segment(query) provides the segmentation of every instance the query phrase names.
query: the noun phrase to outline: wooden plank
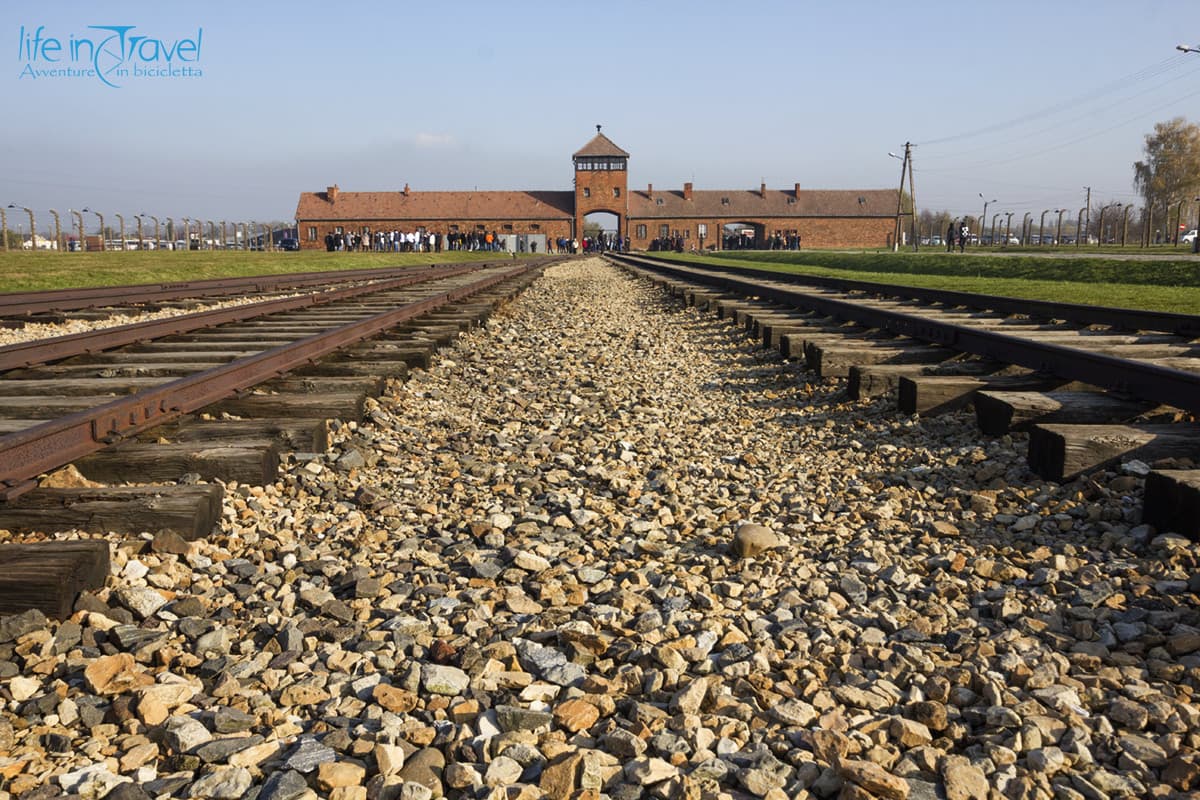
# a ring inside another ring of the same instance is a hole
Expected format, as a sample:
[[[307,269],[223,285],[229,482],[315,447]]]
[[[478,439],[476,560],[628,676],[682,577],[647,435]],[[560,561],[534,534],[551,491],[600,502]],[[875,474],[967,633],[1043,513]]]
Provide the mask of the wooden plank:
[[[64,619],[72,615],[75,602],[82,591],[103,588],[110,569],[110,555],[108,542],[98,539],[40,542],[29,544],[0,544],[0,615],[9,615],[35,609],[54,619]]]
[[[124,395],[153,388],[167,382],[169,378],[135,377],[106,377],[38,379],[22,380],[5,378],[0,384],[0,397],[37,396],[49,396]]]
[[[257,442],[242,440],[235,443],[171,442],[166,443],[131,441],[119,444],[91,454],[74,462],[75,468],[88,479],[108,483],[126,483],[173,482],[190,473],[198,474],[204,480],[234,481],[252,485],[268,485],[278,478],[279,454],[273,442],[264,439]]]
[[[109,487],[78,489],[38,488],[7,503],[0,503],[0,529],[18,532],[53,532],[79,530],[94,533],[134,534],[164,530],[175,532],[189,540],[207,536],[220,521],[223,490],[218,484],[163,486]]]
[[[1187,470],[1154,470],[1147,476],[1144,498],[1144,521],[1152,525],[1160,532],[1172,532],[1200,540],[1200,469]]]
[[[385,361],[399,361],[411,368],[427,369],[432,362],[432,356],[437,348],[432,343],[414,342],[410,339],[397,340],[377,339],[338,353],[338,360]]]
[[[1119,462],[1135,459],[1149,463],[1164,458],[1188,458],[1200,461],[1200,424],[1100,425],[1045,424],[1033,426],[1030,430],[1028,464],[1033,471],[1045,479],[1060,482],[1071,479],[1080,474]]]
[[[921,344],[907,339],[905,344],[882,343],[877,344],[832,342],[826,343],[812,343],[806,350],[806,367],[821,377],[847,377],[853,365],[892,363],[923,364],[939,363],[959,355],[956,351],[947,348]]]
[[[993,389],[977,391],[974,400],[977,422],[981,431],[990,436],[1001,436],[1012,430],[1024,430],[1037,423],[1111,424],[1128,421],[1155,408],[1157,404],[1122,398],[1103,392],[1062,391],[1050,392],[1018,391],[997,391]]]
[[[204,413],[215,414],[225,413],[238,417],[261,418],[289,417],[315,419],[340,419],[346,421],[361,421],[365,407],[366,395],[360,392],[323,393],[318,395],[289,394],[269,394],[256,391],[220,401],[204,408]]]
[[[408,365],[402,361],[345,361],[335,357],[323,359],[316,363],[294,370],[292,374],[297,376],[356,377],[376,377],[404,379],[409,373]]]
[[[161,439],[178,442],[225,444],[248,441],[271,442],[279,451],[322,452],[328,449],[329,443],[328,425],[324,419],[298,418],[271,418],[212,420],[202,420],[192,417],[182,421],[155,428],[138,437],[139,441],[157,441]]]
[[[262,386],[265,390],[289,393],[309,393],[360,392],[371,397],[377,397],[381,394],[386,381],[382,376],[334,376],[290,375],[270,381]]]
[[[1067,382],[1060,378],[1039,373],[973,376],[967,375],[916,375],[900,377],[897,396],[898,408],[903,413],[931,416],[963,408],[973,402],[976,391],[987,389],[1018,391],[1045,391],[1054,389],[1085,388],[1082,384]]]
[[[125,366],[113,364],[59,363],[5,372],[4,377],[5,381],[48,380],[78,380],[92,378],[160,378],[167,379],[189,375],[208,365],[207,363],[196,365],[184,363],[143,363]]]

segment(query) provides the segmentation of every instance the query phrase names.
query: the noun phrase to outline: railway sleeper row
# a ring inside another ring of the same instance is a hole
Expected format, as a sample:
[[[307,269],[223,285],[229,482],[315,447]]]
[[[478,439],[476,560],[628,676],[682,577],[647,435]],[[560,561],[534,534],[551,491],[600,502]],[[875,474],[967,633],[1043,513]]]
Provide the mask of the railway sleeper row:
[[[846,378],[849,397],[862,400],[893,396],[901,413],[932,416],[973,406],[981,432],[992,437],[1023,430],[1029,433],[1028,463],[1036,475],[1061,483],[1133,459],[1147,465],[1143,519],[1158,529],[1200,539],[1200,426],[1187,413],[1040,372],[987,360],[868,327],[725,292],[621,263],[623,267],[657,284],[690,306],[709,311],[741,328],[790,359],[801,360],[816,376]],[[1177,337],[1105,332],[1082,334],[1074,327],[988,320],[982,322],[1061,340],[1087,335],[1088,349],[1200,371],[1194,348]],[[972,324],[981,323],[978,315],[970,314]]]
[[[482,321],[537,277],[531,272],[360,343],[248,391],[83,458],[41,480],[38,488],[0,505],[0,529],[19,534],[47,534],[76,530],[99,535],[93,539],[0,544],[0,616],[35,609],[55,619],[69,617],[81,592],[102,587],[109,572],[109,543],[102,535],[127,536],[124,546],[178,551],[190,541],[207,536],[220,524],[225,483],[264,485],[276,481],[283,454],[302,461],[328,449],[330,420],[361,422],[368,397],[380,396],[388,378],[404,380],[412,368],[428,368],[436,352]],[[97,372],[97,364],[51,364],[7,373],[15,379],[0,383],[0,435],[110,398],[91,394],[82,372]],[[99,379],[108,390],[137,388],[141,379],[160,380],[194,372],[195,366],[163,359],[131,364],[103,353],[97,362],[111,375]],[[45,409],[26,403],[19,384],[47,381],[64,391],[61,405]]]

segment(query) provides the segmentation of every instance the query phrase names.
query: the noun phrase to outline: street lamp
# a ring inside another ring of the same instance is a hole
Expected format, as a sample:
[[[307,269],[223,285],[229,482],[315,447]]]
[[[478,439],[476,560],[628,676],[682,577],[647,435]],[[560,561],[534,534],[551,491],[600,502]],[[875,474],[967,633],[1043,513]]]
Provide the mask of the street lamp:
[[[184,251],[190,251],[190,217],[181,217],[184,224]]]
[[[215,231],[215,223],[211,220],[208,221],[209,226],[210,234],[208,242],[208,249],[215,249],[216,234]]]
[[[1,245],[4,253],[9,251],[6,209],[0,207],[0,247]]]
[[[142,216],[140,215],[135,215],[135,219],[137,223],[138,251],[144,250],[144,242]]]
[[[18,209],[19,208],[25,211],[29,217],[31,233],[31,252],[36,252],[36,233],[34,213],[30,208],[9,203],[8,208]]]
[[[161,242],[160,235],[160,219],[153,215],[148,215],[144,213],[138,214],[139,219],[147,216],[155,222],[155,244],[154,249],[157,250]]]
[[[1022,221],[1022,245],[1029,245],[1032,212],[1025,212]]]
[[[1005,249],[1008,245],[1011,234],[1011,219],[1015,212],[1004,212],[1006,216],[1006,223],[1004,235],[1004,245]]]
[[[1125,205],[1123,213],[1122,224],[1121,246],[1125,247],[1126,243],[1128,226],[1128,217],[1129,213],[1133,207],[1132,203]]]
[[[228,244],[227,231],[227,222],[223,220],[221,222],[222,235],[221,238],[221,249],[226,249]]]
[[[62,249],[61,244],[61,222],[58,212],[53,209],[49,210],[55,221],[55,231],[54,248],[56,252],[61,252]]]
[[[1079,211],[1077,222],[1076,247],[1079,247],[1081,243],[1081,239],[1088,234],[1083,228],[1084,222],[1084,215],[1087,207],[1083,207]],[[1090,225],[1090,219],[1089,221],[1089,227]]]
[[[1055,241],[1056,245],[1061,243],[1062,215],[1069,210],[1064,208],[1056,210],[1057,216],[1057,224]]]
[[[82,211],[86,213],[93,213],[98,217],[100,226],[100,249],[102,253],[106,250],[104,220],[103,215],[98,212],[90,210],[91,209],[85,207]]]
[[[996,198],[989,201],[985,199],[983,206],[983,212],[980,218],[980,231],[979,242],[982,247],[982,229],[986,224],[988,204],[996,202]],[[979,193],[980,199],[984,199],[983,193]]]
[[[996,246],[996,230],[998,217],[1002,215],[998,213],[993,215],[990,231],[990,241],[992,246]]]
[[[78,222],[79,242],[79,247],[80,251],[86,250],[86,241],[84,233],[84,226],[82,213],[69,208],[69,214],[75,216]]]
[[[1044,222],[1046,214],[1050,212],[1048,208],[1047,210],[1042,211],[1039,226],[1039,247],[1044,245]]]

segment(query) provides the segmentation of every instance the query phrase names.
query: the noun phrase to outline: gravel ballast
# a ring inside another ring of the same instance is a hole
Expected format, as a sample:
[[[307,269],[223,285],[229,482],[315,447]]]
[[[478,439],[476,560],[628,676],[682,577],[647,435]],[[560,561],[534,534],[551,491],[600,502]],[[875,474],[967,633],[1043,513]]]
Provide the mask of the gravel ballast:
[[[0,619],[0,797],[409,798],[1085,798],[1175,796],[1200,786],[1200,709],[1193,696],[1200,668],[1195,545],[1140,524],[1142,464],[1050,485],[1027,472],[1022,438],[983,439],[966,413],[925,420],[897,415],[889,402],[851,403],[836,380],[819,381],[729,327],[594,258],[552,266],[530,288],[406,383],[392,382],[361,424],[336,424],[329,453],[291,455],[283,479],[269,487],[229,485],[221,531],[178,554],[147,536],[114,543],[113,574],[106,589],[81,599],[76,616],[59,623],[31,614]]]

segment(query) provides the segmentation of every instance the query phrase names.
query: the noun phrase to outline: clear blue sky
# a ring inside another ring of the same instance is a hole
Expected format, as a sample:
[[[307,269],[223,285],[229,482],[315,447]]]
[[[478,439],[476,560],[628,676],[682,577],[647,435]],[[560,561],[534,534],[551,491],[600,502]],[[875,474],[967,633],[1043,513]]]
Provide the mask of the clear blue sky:
[[[1106,0],[990,3],[772,0],[734,4],[707,0],[478,2],[142,2],[62,0],[52,3],[7,2],[0,6],[1,202],[61,211],[89,206],[102,212],[219,219],[292,219],[298,194],[337,183],[345,190],[444,189],[571,189],[571,154],[591,138],[596,125],[631,154],[630,186],[725,188],[757,187],[882,188],[897,185],[901,163],[887,156],[913,141],[918,207],[977,215],[992,197],[991,212],[1082,207],[1085,185],[1095,201],[1133,201],[1132,168],[1154,123],[1191,113],[1200,100],[1200,54],[1180,54],[1174,45],[1200,41],[1200,11],[1192,3]],[[172,43],[203,31],[193,77],[123,78],[113,89],[95,78],[28,78],[21,70],[65,65],[71,38],[109,36],[89,25],[134,26],[128,33]],[[40,27],[63,44],[59,63],[31,62],[20,38]],[[25,219],[8,212],[12,228]]]

